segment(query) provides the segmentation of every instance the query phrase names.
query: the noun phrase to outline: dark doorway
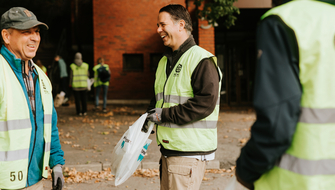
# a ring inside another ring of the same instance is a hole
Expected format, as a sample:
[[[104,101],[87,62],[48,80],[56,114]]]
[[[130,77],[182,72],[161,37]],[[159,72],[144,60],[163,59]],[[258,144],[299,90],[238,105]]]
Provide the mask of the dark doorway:
[[[248,106],[252,105],[253,88],[253,84],[255,72],[256,56],[256,33],[257,25],[261,16],[269,9],[240,9],[240,15],[237,16],[236,25],[227,30],[222,24],[215,28],[215,33],[216,55],[218,58],[218,64],[223,74],[221,93],[221,104],[231,106]],[[224,23],[223,17],[220,23]]]

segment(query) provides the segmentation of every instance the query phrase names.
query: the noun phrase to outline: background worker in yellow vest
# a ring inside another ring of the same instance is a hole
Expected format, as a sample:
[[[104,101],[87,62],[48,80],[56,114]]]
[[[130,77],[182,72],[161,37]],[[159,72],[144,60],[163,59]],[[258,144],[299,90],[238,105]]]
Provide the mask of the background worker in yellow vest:
[[[242,149],[236,164],[236,175],[239,182],[250,189],[263,190],[330,190],[335,188],[335,153],[334,149],[335,123],[334,117],[335,109],[335,86],[334,88],[335,78],[334,72],[335,68],[335,26],[334,22],[335,12],[335,1],[296,0],[288,2],[272,9],[262,16],[262,20],[258,28],[257,39],[258,57],[255,81],[254,102],[257,118],[251,129],[251,138]]]
[[[35,64],[41,68],[43,70],[41,71],[45,71],[44,72],[47,76],[47,68],[42,64],[41,60],[37,59],[39,60],[36,60]]]
[[[109,67],[108,65],[104,63],[104,59],[100,57],[97,61],[98,63],[97,65],[93,67],[94,74],[94,78],[95,96],[95,110],[99,109],[99,95],[102,87],[103,93],[103,107],[102,111],[105,112],[107,112],[106,106],[107,104],[107,95],[110,77],[110,72]],[[107,74],[107,75],[104,73],[105,71]],[[102,76],[105,75],[107,76]]]
[[[78,53],[75,54],[74,62],[70,66],[71,70],[70,75],[70,86],[72,86],[73,92],[75,99],[76,111],[77,115],[81,116],[82,115],[87,115],[87,93],[88,85],[87,81],[89,76],[89,65],[82,60],[82,54],[78,52]]]
[[[57,115],[53,104],[51,88],[51,84],[48,78],[42,70],[32,62],[32,58],[34,58],[40,42],[40,29],[48,29],[47,25],[38,21],[35,15],[30,11],[22,7],[13,7],[3,14],[1,18],[1,35],[3,44],[0,51],[0,146],[0,189],[14,189],[37,190],[43,190],[42,178],[47,178],[49,167],[53,169],[52,177],[54,187],[58,186],[58,189],[62,189],[64,182],[61,165],[64,165],[64,153],[61,149],[57,124]]]
[[[157,142],[160,146],[161,155],[160,166],[160,185],[161,189],[182,190],[190,189],[194,190],[199,189],[203,178],[206,167],[206,161],[214,159],[217,146],[217,124],[219,109],[219,97],[221,73],[216,63],[216,59],[211,53],[196,45],[192,35],[192,22],[188,11],[181,5],[167,5],[160,9],[157,24],[158,28],[157,31],[167,49],[158,65],[154,87],[155,89],[155,96],[151,101],[148,111],[149,114],[147,119],[156,123]]]

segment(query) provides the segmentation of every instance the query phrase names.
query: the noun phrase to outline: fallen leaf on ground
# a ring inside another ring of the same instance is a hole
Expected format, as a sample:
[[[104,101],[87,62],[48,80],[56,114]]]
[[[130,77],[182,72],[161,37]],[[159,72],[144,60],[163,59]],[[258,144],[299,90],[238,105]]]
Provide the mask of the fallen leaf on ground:
[[[96,181],[101,182],[102,180],[106,180],[109,181],[114,180],[114,175],[111,174],[111,172],[110,168],[105,169],[104,171],[96,172],[89,170],[83,173],[84,172],[77,172],[75,168],[71,168],[71,170],[67,167],[65,167],[64,172],[64,178],[66,183],[81,183],[92,179],[96,179]],[[51,176],[47,178],[51,180]]]
[[[134,172],[133,176],[140,177],[152,177],[159,176],[159,170],[157,169],[138,169]]]
[[[242,138],[244,139],[239,139],[239,141],[242,145],[243,144],[247,142],[247,138]]]
[[[203,181],[209,181],[211,179],[209,178],[203,177]]]

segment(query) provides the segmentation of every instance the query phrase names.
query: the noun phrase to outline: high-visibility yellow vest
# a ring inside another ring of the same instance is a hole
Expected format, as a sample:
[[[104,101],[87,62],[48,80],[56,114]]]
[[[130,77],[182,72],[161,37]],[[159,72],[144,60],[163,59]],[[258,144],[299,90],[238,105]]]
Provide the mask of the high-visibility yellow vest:
[[[27,181],[29,148],[32,128],[31,124],[29,106],[26,100],[25,94],[14,72],[3,56],[1,54],[0,59],[0,189],[17,189],[24,188]],[[42,176],[47,179],[48,175],[50,153],[51,133],[52,109],[53,111],[52,99],[51,84],[48,78],[42,70],[36,65],[35,65],[38,75],[40,87],[40,92],[42,100],[44,113],[44,151]]]
[[[275,8],[266,13],[262,18],[272,15],[278,15],[284,22],[289,27],[293,30],[296,36],[299,52],[299,64],[300,72],[299,76],[303,91],[301,101],[301,114],[296,129],[291,146],[281,158],[274,168],[260,177],[254,184],[256,190],[332,190],[335,186],[335,104],[335,77],[334,73],[335,69],[335,25],[332,21],[335,16],[335,6],[322,2],[310,0],[299,0],[289,2],[281,6]]]
[[[41,67],[41,68],[44,73],[47,73],[47,68],[44,66]]]
[[[102,65],[101,64],[97,64],[99,65],[95,65],[93,68],[94,74],[94,87],[101,86],[99,85],[104,85],[109,86],[109,81],[105,82],[101,82],[98,76],[98,71],[97,71],[101,66],[102,68]],[[106,67],[106,70],[109,70],[109,66],[105,64],[104,63],[103,67]]]
[[[167,57],[164,56],[160,61],[156,73],[155,90],[156,102],[156,108],[168,108],[176,105],[185,103],[189,99],[194,97],[193,90],[191,84],[191,76],[200,61],[205,58],[211,58],[217,66],[217,59],[209,52],[198,46],[194,46],[184,53],[175,66],[175,67],[167,79],[166,72]],[[157,142],[163,146],[166,149],[185,152],[204,152],[204,153],[213,151],[217,149],[217,124],[219,112],[220,88],[219,91],[219,96],[214,111],[207,117],[198,121],[183,125],[179,125],[171,123],[164,123],[157,126]],[[219,85],[221,88],[221,72],[219,68],[217,68],[220,78]]]
[[[72,87],[75,88],[83,88],[83,87],[87,88],[88,83],[87,85],[88,73],[89,65],[87,63],[83,62],[81,66],[77,66],[76,64],[72,63],[70,66],[73,72]]]

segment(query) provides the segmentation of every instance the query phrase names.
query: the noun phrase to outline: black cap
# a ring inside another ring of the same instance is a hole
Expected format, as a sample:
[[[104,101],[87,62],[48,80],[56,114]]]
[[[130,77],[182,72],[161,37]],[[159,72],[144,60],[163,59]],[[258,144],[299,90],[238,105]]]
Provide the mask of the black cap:
[[[4,29],[12,28],[22,30],[29,29],[39,25],[44,26],[45,29],[48,29],[48,26],[46,24],[39,21],[37,19],[33,12],[30,11],[25,8],[21,7],[13,7],[4,13],[1,17],[1,30]]]

